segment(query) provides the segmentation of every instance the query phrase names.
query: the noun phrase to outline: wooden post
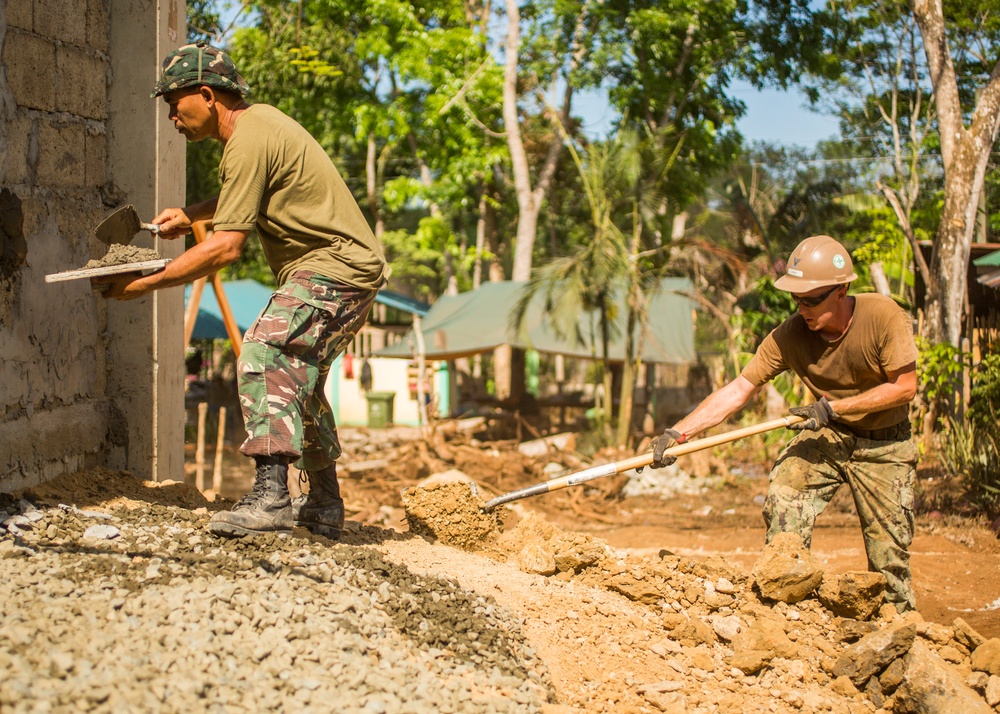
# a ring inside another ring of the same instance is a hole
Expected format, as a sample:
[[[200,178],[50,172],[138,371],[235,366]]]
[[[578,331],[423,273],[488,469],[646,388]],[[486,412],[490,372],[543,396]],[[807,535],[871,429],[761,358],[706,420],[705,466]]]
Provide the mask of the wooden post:
[[[235,357],[239,360],[243,336],[240,332],[223,289],[221,279],[216,271],[207,278],[211,281],[227,332],[231,341]],[[199,221],[192,224],[192,231],[198,244],[208,239],[208,221]]]
[[[216,448],[214,458],[214,463],[212,485],[212,490],[217,494],[221,491],[222,481],[222,466],[225,434],[226,428],[226,415],[227,411],[225,406],[220,406],[219,413],[218,432],[216,442]]]
[[[428,423],[428,415],[425,394],[423,385],[424,383],[426,363],[425,354],[425,345],[420,316],[414,312],[413,317],[413,327],[417,350],[417,368],[418,374],[417,389],[418,407],[421,426],[427,427]]]
[[[197,441],[196,446],[196,488],[202,493],[205,489],[205,429],[208,405],[208,402],[199,402],[198,407]]]
[[[200,302],[207,279],[203,277],[196,280],[192,285],[192,289],[185,312],[184,323],[184,348],[186,352],[189,345],[200,306]]]

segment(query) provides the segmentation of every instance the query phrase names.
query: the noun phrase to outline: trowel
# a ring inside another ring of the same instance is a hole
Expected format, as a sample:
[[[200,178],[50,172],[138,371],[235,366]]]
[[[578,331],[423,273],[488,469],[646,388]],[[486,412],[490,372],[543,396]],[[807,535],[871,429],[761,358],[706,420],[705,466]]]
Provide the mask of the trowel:
[[[141,222],[134,206],[130,204],[116,210],[102,221],[94,230],[94,236],[110,248],[115,245],[128,246],[140,230],[146,230],[156,235],[160,234],[162,226]],[[45,275],[45,282],[52,282],[88,278],[132,272],[145,272],[159,270],[166,266],[172,259],[158,259],[104,266],[93,268],[82,268]]]
[[[142,222],[139,217],[134,205],[129,204],[118,209],[102,221],[94,230],[95,237],[100,241],[109,246],[113,244],[129,245],[136,234],[141,230],[146,230],[158,236],[161,231],[161,226],[154,224]]]

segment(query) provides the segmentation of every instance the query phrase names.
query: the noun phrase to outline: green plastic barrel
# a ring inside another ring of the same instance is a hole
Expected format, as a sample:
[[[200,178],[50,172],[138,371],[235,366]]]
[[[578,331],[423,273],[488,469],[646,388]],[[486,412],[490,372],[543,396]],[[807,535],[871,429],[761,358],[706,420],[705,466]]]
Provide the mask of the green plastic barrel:
[[[368,408],[368,426],[372,428],[383,428],[393,423],[393,405],[395,394],[394,392],[384,392],[372,391],[367,394]]]

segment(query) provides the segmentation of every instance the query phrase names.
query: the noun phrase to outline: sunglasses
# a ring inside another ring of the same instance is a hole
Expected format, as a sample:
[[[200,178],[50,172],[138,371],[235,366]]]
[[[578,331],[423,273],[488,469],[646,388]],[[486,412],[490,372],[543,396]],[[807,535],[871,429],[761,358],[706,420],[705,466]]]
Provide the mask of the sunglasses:
[[[797,305],[809,308],[816,307],[826,300],[828,297],[841,287],[840,285],[835,285],[827,291],[819,295],[815,296],[802,297],[792,294],[791,296]]]

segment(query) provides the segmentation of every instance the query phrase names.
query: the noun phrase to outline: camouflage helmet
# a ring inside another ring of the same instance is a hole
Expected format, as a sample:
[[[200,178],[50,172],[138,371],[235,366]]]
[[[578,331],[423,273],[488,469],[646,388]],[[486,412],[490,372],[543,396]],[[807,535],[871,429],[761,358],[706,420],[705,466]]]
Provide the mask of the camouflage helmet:
[[[239,73],[233,61],[226,53],[203,42],[180,46],[165,58],[162,64],[161,76],[150,96],[154,98],[174,90],[187,87],[206,85],[235,92],[244,97],[250,93],[250,87]]]
[[[821,235],[807,238],[794,249],[789,257],[785,273],[774,284],[778,289],[794,293],[804,293],[820,287],[846,284],[857,279],[849,252],[837,241],[829,236]]]

